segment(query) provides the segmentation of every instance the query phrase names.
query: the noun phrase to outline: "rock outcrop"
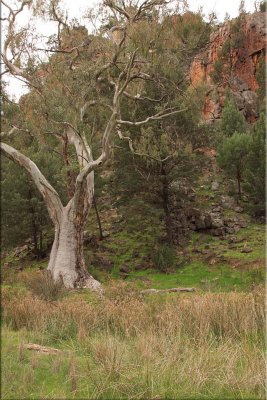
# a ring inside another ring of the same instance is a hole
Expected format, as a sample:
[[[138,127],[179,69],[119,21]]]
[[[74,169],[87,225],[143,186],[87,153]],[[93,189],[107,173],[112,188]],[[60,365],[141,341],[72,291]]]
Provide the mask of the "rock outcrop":
[[[196,231],[205,232],[211,235],[216,236],[223,236],[227,234],[234,234],[242,228],[246,228],[247,224],[243,218],[236,215],[230,216],[225,216],[223,211],[224,207],[223,202],[221,206],[214,206],[209,209],[204,211],[196,207],[189,207],[176,213],[176,217],[173,224],[174,238],[176,238],[178,243],[183,237],[188,235],[192,231]]]
[[[265,19],[266,13],[258,12],[253,14],[244,16],[243,19],[229,21],[218,27],[215,33],[211,33],[210,42],[206,49],[196,56],[190,68],[190,77],[192,86],[196,87],[202,84],[207,84],[207,90],[203,112],[204,120],[209,121],[219,119],[224,105],[225,93],[226,88],[230,89],[235,99],[237,106],[244,114],[248,122],[253,122],[258,118],[257,109],[257,95],[258,83],[256,78],[256,74],[259,67],[260,56],[265,56],[266,36]],[[215,79],[214,72],[220,62],[221,72],[221,80]]]

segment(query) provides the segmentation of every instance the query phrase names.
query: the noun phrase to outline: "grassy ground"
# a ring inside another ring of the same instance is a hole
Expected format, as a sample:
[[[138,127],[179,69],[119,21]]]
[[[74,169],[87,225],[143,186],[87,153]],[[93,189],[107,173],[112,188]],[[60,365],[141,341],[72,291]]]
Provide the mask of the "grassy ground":
[[[189,242],[185,248],[178,248],[174,267],[166,273],[156,269],[146,261],[155,251],[155,239],[149,230],[154,228],[149,227],[141,233],[129,232],[117,232],[105,240],[104,248],[97,249],[98,254],[113,261],[113,269],[108,272],[98,270],[91,263],[90,270],[93,274],[98,274],[98,278],[104,280],[121,277],[119,270],[121,266],[126,266],[129,274],[123,277],[128,281],[137,281],[139,286],[152,287],[162,289],[179,286],[192,286],[200,289],[217,291],[250,290],[253,286],[264,283],[265,279],[265,225],[250,224],[247,228],[242,229],[235,235],[236,243],[231,244],[231,234],[223,240],[203,233],[193,233]],[[243,253],[244,249],[250,249],[251,253]]]
[[[235,235],[236,243],[229,244],[232,236],[228,236],[224,240],[205,234],[193,233],[186,248],[177,248],[175,266],[166,272],[162,272],[154,267],[152,261],[147,261],[155,251],[155,238],[150,234],[153,227],[149,227],[140,234],[140,232],[115,232],[98,245],[95,249],[85,250],[90,273],[104,283],[111,279],[124,279],[130,282],[136,282],[139,287],[163,289],[180,286],[189,286],[205,291],[215,291],[250,290],[254,287],[265,282],[265,225],[250,224],[247,228],[242,229]],[[22,262],[20,259],[15,259],[9,256],[10,266],[6,268],[2,266],[2,280],[8,284],[20,284],[22,276],[26,273],[30,274],[36,270],[46,268],[47,260],[39,261],[22,260],[25,266],[23,272],[17,271]],[[96,254],[101,258],[114,262],[112,267],[109,271],[100,265],[93,264],[92,253]],[[128,274],[124,275],[119,272],[120,266],[126,266]],[[241,252],[246,248],[251,250],[250,254]]]
[[[108,284],[105,299],[97,298],[85,292],[81,293],[74,292],[65,294],[61,299],[54,301],[44,301],[25,289],[4,287],[2,297],[3,316],[2,341],[2,399],[70,399],[161,399],[166,398],[185,399],[264,399],[264,294],[261,289],[251,293],[199,294],[182,294],[141,297],[135,285],[115,282]],[[50,355],[33,352],[22,347],[26,343],[35,343],[60,349],[60,354]]]

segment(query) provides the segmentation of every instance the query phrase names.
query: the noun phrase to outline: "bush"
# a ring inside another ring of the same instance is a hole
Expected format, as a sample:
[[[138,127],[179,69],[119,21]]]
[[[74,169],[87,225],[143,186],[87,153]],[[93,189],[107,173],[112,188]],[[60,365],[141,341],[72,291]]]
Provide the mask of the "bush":
[[[266,154],[265,122],[265,117],[262,113],[259,120],[254,126],[251,133],[251,141],[248,155],[246,163],[245,174],[244,173],[245,182],[244,189],[249,198],[249,206],[254,214],[259,216],[265,214],[266,205],[265,202],[266,178],[265,164]]]
[[[240,132],[245,132],[246,128],[246,124],[244,116],[239,111],[235,103],[232,99],[228,99],[230,100],[226,100],[224,108],[221,115],[221,120],[220,124],[221,126],[221,130],[226,136],[231,137],[235,132],[242,133]]]
[[[31,292],[36,295],[40,298],[47,301],[55,301],[61,298],[66,294],[66,290],[62,282],[63,281],[54,282],[50,274],[45,271],[40,275],[35,275],[30,278],[26,283],[26,285]]]
[[[251,144],[251,136],[247,134],[243,133],[239,133],[235,132],[231,137],[224,139],[221,145],[218,150],[217,162],[220,167],[224,169],[224,170],[228,176],[237,180],[239,197],[241,197],[241,183],[243,182],[248,156],[250,150]]]
[[[166,245],[162,245],[153,253],[152,258],[152,260],[156,268],[163,272],[165,272],[170,269],[171,269],[175,266],[176,260],[176,253],[175,248],[169,245],[165,244]]]

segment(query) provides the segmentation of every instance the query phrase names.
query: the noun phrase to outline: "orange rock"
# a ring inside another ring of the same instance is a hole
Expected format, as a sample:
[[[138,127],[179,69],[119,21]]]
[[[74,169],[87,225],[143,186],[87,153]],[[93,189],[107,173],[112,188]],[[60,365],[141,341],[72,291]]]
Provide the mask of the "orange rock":
[[[265,23],[265,13],[257,12],[246,16],[242,26],[241,25],[242,33],[239,47],[230,49],[228,62],[231,62],[231,67],[225,69],[219,93],[219,88],[215,88],[214,82],[212,80],[212,73],[214,69],[214,64],[219,58],[221,50],[227,39],[231,39],[230,21],[220,26],[217,31],[211,34],[209,47],[195,58],[190,69],[190,78],[192,86],[195,87],[203,83],[213,87],[213,91],[210,89],[206,96],[204,105],[203,114],[205,120],[211,120],[219,118],[221,110],[224,105],[224,89],[228,87],[234,92],[238,92],[251,91],[255,92],[258,88],[258,84],[256,80],[256,73],[259,63],[260,56],[265,53],[266,40]],[[256,118],[253,113],[245,115],[248,121],[252,122]],[[218,101],[216,102],[210,98],[210,93],[217,92]],[[226,60],[221,58],[227,67]],[[244,105],[246,102],[246,96],[244,96]]]

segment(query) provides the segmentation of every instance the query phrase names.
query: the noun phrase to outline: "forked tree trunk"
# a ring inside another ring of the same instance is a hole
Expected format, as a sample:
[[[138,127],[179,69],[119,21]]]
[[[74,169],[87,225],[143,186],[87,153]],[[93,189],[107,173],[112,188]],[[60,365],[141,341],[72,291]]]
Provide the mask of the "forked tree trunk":
[[[72,204],[68,204],[62,211],[62,217],[55,229],[55,237],[50,256],[48,267],[54,281],[59,281],[61,280],[66,288],[88,288],[93,290],[100,291],[101,287],[100,283],[91,276],[88,272],[85,264],[83,248],[83,238],[84,224],[75,224],[74,215]]]
[[[2,143],[0,145],[1,151],[11,159],[23,167],[29,174],[42,195],[55,228],[55,236],[49,260],[48,270],[51,274],[55,282],[61,280],[66,288],[87,288],[101,292],[101,284],[90,275],[87,270],[85,264],[83,250],[83,235],[84,227],[88,213],[92,205],[94,183],[93,174],[86,175],[86,181],[82,180],[76,194],[64,208],[58,194],[42,174],[36,165],[27,157],[9,145]]]

